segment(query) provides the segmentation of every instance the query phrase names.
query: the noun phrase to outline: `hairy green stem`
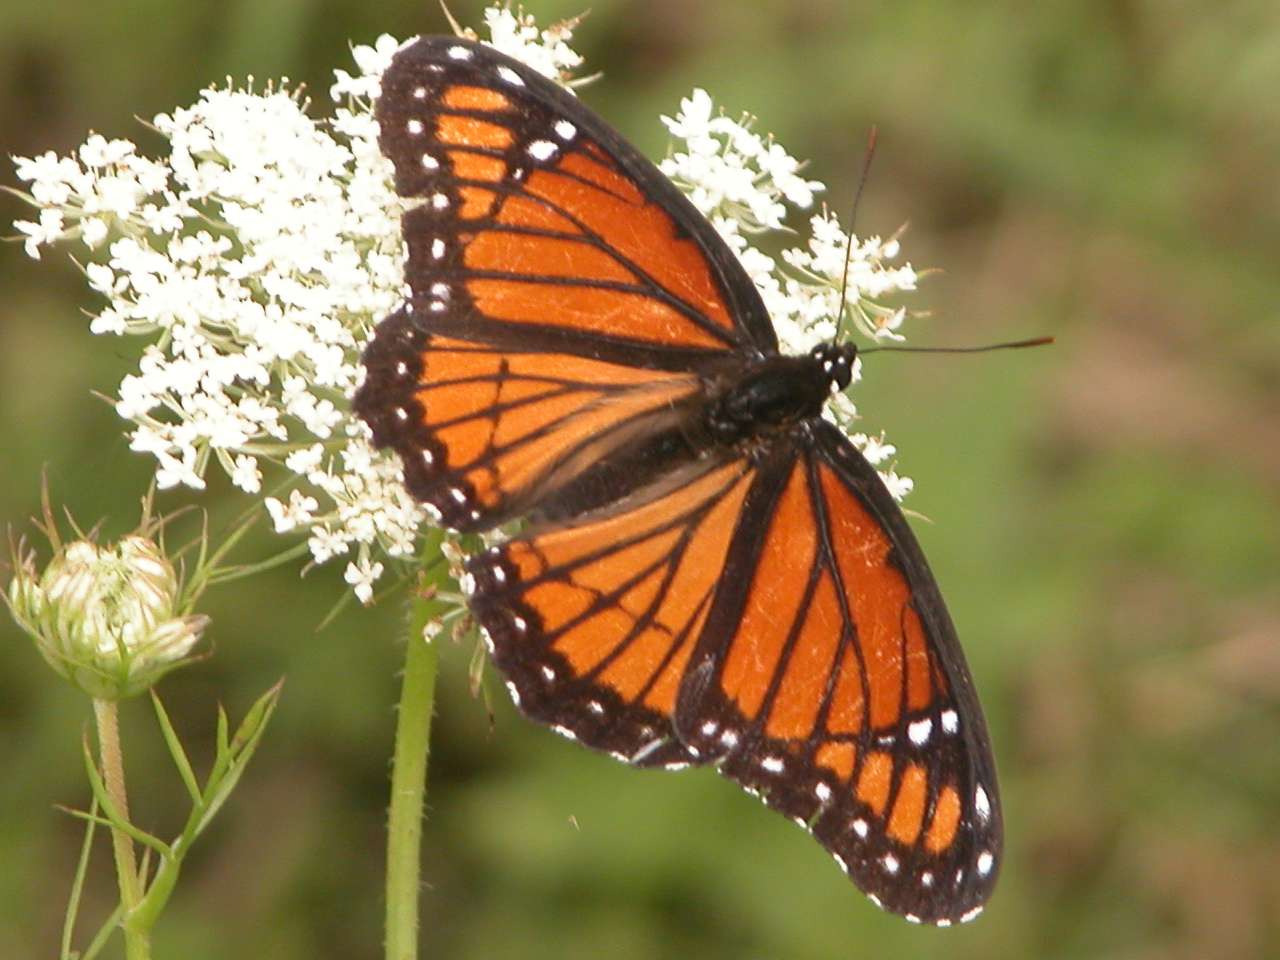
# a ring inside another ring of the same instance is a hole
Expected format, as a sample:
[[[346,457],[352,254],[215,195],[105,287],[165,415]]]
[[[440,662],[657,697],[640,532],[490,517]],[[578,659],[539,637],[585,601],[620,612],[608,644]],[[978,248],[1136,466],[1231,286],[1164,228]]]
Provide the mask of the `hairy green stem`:
[[[386,960],[416,960],[418,953],[419,901],[421,868],[421,837],[426,795],[430,728],[433,710],[438,657],[434,643],[424,635],[425,628],[443,613],[443,605],[431,596],[430,584],[412,600],[408,625],[407,647],[397,719],[389,812],[386,884]],[[437,534],[428,545],[428,558],[439,551],[439,539]]]
[[[131,913],[142,900],[142,879],[139,874],[132,840],[125,831],[113,827],[112,836],[121,902],[123,908],[121,925],[124,933],[127,960],[149,960],[151,954],[148,930],[138,929],[131,921]],[[95,698],[94,705],[103,782],[117,817],[127,824],[129,820],[122,751],[119,734],[117,703]]]

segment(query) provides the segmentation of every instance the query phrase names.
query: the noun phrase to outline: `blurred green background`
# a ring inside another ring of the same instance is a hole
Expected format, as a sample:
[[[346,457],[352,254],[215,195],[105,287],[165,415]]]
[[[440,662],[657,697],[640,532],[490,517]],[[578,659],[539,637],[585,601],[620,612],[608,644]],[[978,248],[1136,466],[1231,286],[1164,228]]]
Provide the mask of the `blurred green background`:
[[[657,117],[698,84],[731,110],[750,109],[848,206],[869,125],[879,124],[880,148],[859,217],[861,231],[887,233],[909,219],[904,249],[916,266],[940,267],[911,305],[936,312],[910,329],[915,342],[964,344],[1052,333],[1055,348],[974,358],[883,357],[869,363],[857,399],[870,429],[887,429],[917,487],[908,504],[934,522],[915,524],[957,621],[991,724],[1006,808],[1007,858],[997,896],[977,923],[953,930],[916,929],[871,907],[811,839],[713,774],[633,772],[527,724],[501,703],[494,727],[466,689],[467,647],[445,650],[425,844],[424,956],[447,958],[738,958],[965,957],[1244,958],[1280,956],[1280,81],[1280,8],[1271,0],[1209,4],[1120,0],[1061,3],[595,0],[576,45],[606,77],[584,97],[652,156],[666,141]],[[337,565],[300,578],[293,568],[208,594],[215,656],[162,685],[178,729],[207,756],[216,702],[238,714],[278,676],[288,677],[280,713],[232,804],[192,858],[158,934],[156,957],[380,957],[383,822],[396,685],[398,609],[350,611],[321,633],[315,627],[344,588]],[[75,147],[89,129],[155,146],[135,120],[192,100],[201,86],[230,74],[305,80],[323,103],[333,67],[349,65],[348,44],[445,28],[434,3],[272,0],[7,3],[0,6],[0,153],[25,155]],[[89,336],[83,311],[96,305],[73,266],[56,251],[37,264],[7,244],[0,251],[0,520],[21,527],[36,508],[43,465],[56,501],[115,535],[131,527],[150,462],[126,450],[118,418],[91,391],[110,391],[133,363],[138,342]],[[53,957],[81,831],[52,805],[88,803],[78,747],[89,705],[54,679],[8,620],[0,624],[0,957]],[[179,824],[184,798],[141,703],[124,716],[137,820],[164,835]],[[114,885],[103,843],[86,899],[90,919],[110,908]],[[244,504],[221,484],[199,501],[224,518]],[[583,0],[530,3],[543,22],[577,12]],[[456,1],[459,19],[478,24],[480,4]],[[0,196],[0,222],[24,211]]]

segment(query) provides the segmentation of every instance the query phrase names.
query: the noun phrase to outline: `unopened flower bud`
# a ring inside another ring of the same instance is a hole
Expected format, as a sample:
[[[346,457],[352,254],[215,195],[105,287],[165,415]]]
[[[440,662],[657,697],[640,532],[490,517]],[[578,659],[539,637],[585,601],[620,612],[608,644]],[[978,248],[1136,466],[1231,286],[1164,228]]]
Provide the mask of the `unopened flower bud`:
[[[133,534],[112,547],[103,547],[83,539],[64,546],[39,576],[29,555],[16,557],[15,574],[6,598],[16,620],[35,640],[40,653],[58,673],[93,697],[115,700],[130,697],[151,687],[165,673],[185,661],[208,623],[208,617],[179,613],[180,585],[175,570],[152,540]]]

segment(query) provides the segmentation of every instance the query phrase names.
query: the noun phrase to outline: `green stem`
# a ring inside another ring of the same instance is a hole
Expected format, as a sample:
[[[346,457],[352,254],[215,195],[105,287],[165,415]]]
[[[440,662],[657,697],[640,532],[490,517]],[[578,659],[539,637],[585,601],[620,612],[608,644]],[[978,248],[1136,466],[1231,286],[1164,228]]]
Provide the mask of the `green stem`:
[[[131,913],[142,900],[142,884],[137,865],[132,840],[125,831],[113,827],[112,836],[122,909],[122,927],[125,939],[127,960],[149,960],[151,954],[148,930],[139,930],[131,921]],[[117,816],[125,823],[129,820],[122,751],[119,734],[117,704],[113,701],[94,699],[94,706],[103,781]]]
[[[429,738],[433,709],[438,656],[434,643],[424,638],[424,629],[443,612],[443,604],[426,594],[414,597],[409,617],[406,656],[397,719],[389,812],[386,890],[386,960],[416,960],[417,948],[421,862],[421,836],[426,797]],[[427,545],[428,558],[439,552],[439,535],[434,535]]]

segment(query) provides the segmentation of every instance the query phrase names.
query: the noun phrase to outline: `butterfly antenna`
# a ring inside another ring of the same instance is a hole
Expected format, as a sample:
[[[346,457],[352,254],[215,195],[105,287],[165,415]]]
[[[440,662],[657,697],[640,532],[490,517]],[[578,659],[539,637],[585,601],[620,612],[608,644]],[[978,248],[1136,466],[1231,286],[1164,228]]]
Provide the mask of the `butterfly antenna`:
[[[466,38],[474,38],[474,34],[463,27],[455,17],[447,5],[446,0],[439,0],[440,7],[450,26],[456,36]]]
[[[878,346],[859,349],[859,356],[877,352],[949,353],[980,353],[1000,350],[1028,348],[1051,344],[1056,340],[1051,335],[1027,339],[972,347],[925,347],[903,346]]]
[[[869,175],[869,171],[876,147],[879,129],[873,125],[870,129],[863,165],[853,201],[849,222],[845,257],[842,272],[839,305],[837,312],[837,330],[836,341],[840,340],[842,331],[847,300],[848,271],[850,266],[854,239],[854,228],[860,200]]]

